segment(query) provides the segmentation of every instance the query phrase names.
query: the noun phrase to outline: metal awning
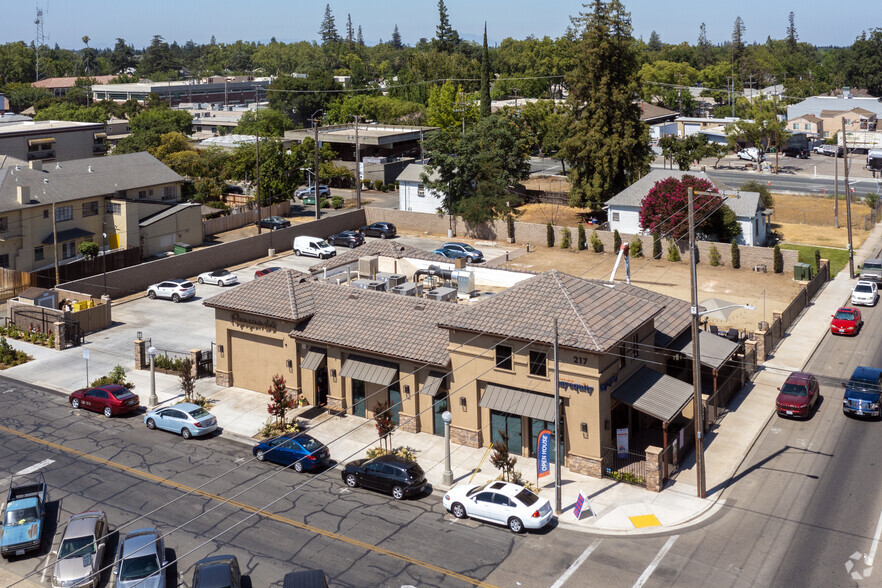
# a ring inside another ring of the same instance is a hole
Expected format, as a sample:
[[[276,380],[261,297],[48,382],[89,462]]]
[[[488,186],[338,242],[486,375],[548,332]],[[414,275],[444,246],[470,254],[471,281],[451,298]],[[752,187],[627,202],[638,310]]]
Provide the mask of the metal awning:
[[[539,394],[495,384],[487,384],[479,403],[479,406],[506,413],[548,421],[554,421],[554,400],[552,396]]]
[[[106,138],[107,138],[107,134],[104,132],[93,133],[93,140],[102,140]]]
[[[325,359],[326,353],[324,349],[317,347],[310,347],[309,351],[305,355],[301,363],[301,368],[309,370],[317,370]]]
[[[58,242],[65,242],[84,237],[90,237],[94,235],[93,232],[80,228],[73,228],[57,232]],[[42,241],[42,244],[53,244],[54,242],[52,232]]]
[[[398,371],[398,365],[387,361],[356,355],[350,355],[345,361],[341,370],[340,375],[347,378],[359,380],[385,386],[390,385],[396,378]]]
[[[440,389],[445,380],[446,374],[438,371],[430,371],[425,383],[423,385],[420,390],[420,394],[425,394],[431,396],[435,396]]]
[[[53,138],[39,138],[37,139],[32,139],[28,140],[28,145],[31,146],[50,144],[53,144],[57,141]]]
[[[622,384],[612,393],[612,397],[628,405],[645,414],[666,422],[672,421],[692,399],[693,393],[692,385],[672,377],[657,372],[647,367],[641,367],[638,371]]]
[[[715,369],[722,367],[739,348],[740,344],[706,331],[699,331],[699,351],[702,365]],[[682,354],[692,360],[692,339],[690,331],[686,331],[670,345],[668,349]]]

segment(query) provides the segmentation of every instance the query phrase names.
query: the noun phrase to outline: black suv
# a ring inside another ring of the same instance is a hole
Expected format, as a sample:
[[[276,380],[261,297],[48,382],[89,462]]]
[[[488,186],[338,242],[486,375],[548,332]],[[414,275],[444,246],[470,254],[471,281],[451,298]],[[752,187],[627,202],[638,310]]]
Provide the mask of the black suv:
[[[427,482],[422,468],[414,461],[391,454],[381,456],[371,459],[361,459],[347,463],[341,473],[343,481],[351,488],[360,486],[392,494],[396,500],[400,500],[407,496],[420,495],[427,489]]]
[[[396,227],[391,222],[376,222],[366,226],[362,226],[359,230],[359,232],[366,236],[380,237],[382,239],[390,238],[396,236]]]
[[[261,228],[267,228],[273,230],[290,227],[291,225],[290,221],[280,216],[272,216],[268,217],[262,218],[257,223]]]
[[[359,232],[350,230],[346,230],[327,238],[327,240],[331,245],[338,246],[345,246],[352,248],[364,244],[364,236]]]

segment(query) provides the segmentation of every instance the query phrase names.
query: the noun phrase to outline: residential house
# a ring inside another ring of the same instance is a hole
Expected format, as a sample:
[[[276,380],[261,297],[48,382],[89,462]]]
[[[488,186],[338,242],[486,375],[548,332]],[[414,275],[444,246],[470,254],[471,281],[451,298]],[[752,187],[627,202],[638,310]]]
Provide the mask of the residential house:
[[[824,128],[822,135],[825,138],[832,138],[837,132],[841,132],[844,123],[845,132],[864,131],[875,131],[877,124],[877,114],[864,108],[857,107],[847,111],[829,110],[824,110],[819,114]]]
[[[53,97],[64,97],[70,89],[74,88],[79,77],[71,76],[73,77],[59,77],[47,78],[31,83],[31,86],[46,90],[51,93]],[[108,84],[117,76],[111,75],[101,75],[97,76],[90,76],[82,78],[95,80],[97,84]]]
[[[399,210],[418,212],[435,213],[443,209],[446,203],[446,193],[428,188],[424,185],[422,177],[426,167],[422,164],[413,163],[408,165],[396,179],[399,186]],[[437,180],[437,171],[433,177]]]
[[[787,107],[787,120],[793,120],[809,113],[820,118],[823,111],[834,112],[847,112],[857,108],[873,113],[878,116],[882,115],[882,101],[872,97],[859,97],[853,96],[849,93],[844,96],[814,96]],[[830,133],[830,137],[839,127],[831,129],[830,124],[825,124],[825,133]]]
[[[812,114],[805,114],[794,119],[787,121],[786,129],[792,133],[804,133],[811,137],[824,137],[824,120],[819,117]]]

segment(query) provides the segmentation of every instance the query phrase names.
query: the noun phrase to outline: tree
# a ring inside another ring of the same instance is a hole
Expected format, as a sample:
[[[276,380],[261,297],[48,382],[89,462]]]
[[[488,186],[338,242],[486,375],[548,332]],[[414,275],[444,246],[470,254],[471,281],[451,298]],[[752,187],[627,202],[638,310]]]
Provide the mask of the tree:
[[[78,249],[80,254],[82,254],[85,259],[95,259],[98,255],[100,248],[98,244],[94,242],[90,241],[85,241],[80,244]]]
[[[737,241],[734,237],[731,241],[731,250],[730,254],[731,258],[731,265],[733,269],[740,269],[740,250]]]
[[[351,14],[347,13],[346,37],[347,45],[352,46],[355,41],[354,32],[351,18]]]
[[[646,231],[659,232],[664,236],[679,240],[688,234],[688,221],[687,192],[690,187],[694,190],[693,206],[696,214],[696,230],[711,234],[726,240],[740,234],[740,226],[736,220],[733,228],[734,212],[728,218],[724,212],[728,207],[723,204],[721,197],[715,194],[717,190],[709,181],[685,174],[679,179],[671,177],[657,182],[643,199],[639,215],[641,229]]]
[[[709,262],[711,266],[716,267],[720,265],[721,261],[721,257],[720,253],[715,244],[711,244],[709,249],[708,256]]]
[[[654,30],[651,33],[649,40],[647,44],[647,50],[656,53],[662,51],[663,47],[659,34]]]
[[[381,442],[384,444],[387,451],[391,451],[391,433],[395,430],[396,426],[392,419],[392,415],[389,409],[389,404],[385,402],[381,402],[374,406],[374,420],[376,429]]]
[[[654,230],[652,233],[653,243],[653,248],[652,253],[653,259],[661,259],[661,240],[660,235],[658,230]]]
[[[109,57],[111,69],[111,73],[116,74],[122,73],[135,66],[136,62],[133,48],[125,42],[124,38],[117,38],[116,43]]]
[[[577,233],[577,250],[584,250],[586,247],[586,235],[584,227],[581,223],[579,223]]]
[[[573,67],[566,79],[570,89],[568,103],[570,107],[567,118],[568,138],[563,141],[561,152],[570,165],[571,185],[570,201],[573,205],[597,207],[647,172],[652,158],[647,125],[640,120],[641,109],[634,99],[639,93],[639,61],[631,30],[630,17],[619,0],[594,0],[593,11],[572,20],[582,30],[576,47]]]
[[[451,26],[449,21],[448,12],[444,0],[439,0],[438,4],[439,16],[439,23],[436,29],[436,45],[439,51],[446,53],[451,51],[459,40],[458,34]]]
[[[115,384],[123,386],[131,390],[135,389],[135,384],[131,382],[126,381],[126,371],[121,365],[117,365],[106,375],[98,378],[90,383],[91,388],[111,384]]]
[[[175,132],[185,135],[191,134],[192,116],[185,111],[171,109],[165,106],[146,109],[132,118],[130,122],[131,135],[118,142],[115,152],[120,154],[144,151],[157,147],[162,143],[162,134]]]
[[[783,258],[779,244],[776,244],[773,249],[773,269],[774,273],[783,273]]]
[[[34,120],[55,120],[85,122],[95,122],[106,123],[109,118],[109,115],[106,109],[99,105],[89,106],[91,107],[79,106],[70,102],[57,102],[48,106],[39,108],[34,116]]]
[[[791,53],[796,51],[798,47],[798,35],[796,31],[794,11],[790,11],[788,17],[788,25],[786,31],[786,36],[787,48]]]
[[[734,65],[736,72],[740,70],[745,52],[744,36],[746,28],[740,16],[737,16],[735,21],[731,40],[732,52],[732,62]]]
[[[681,257],[680,252],[675,239],[670,239],[668,243],[667,254],[667,260],[671,262],[677,262],[681,261]]]
[[[549,221],[546,226],[546,244],[548,248],[553,248],[555,243],[555,233],[554,228],[551,222]]]
[[[760,200],[763,207],[767,209],[773,208],[774,204],[772,195],[766,184],[755,180],[751,180],[742,184],[739,189],[740,191],[749,192],[756,192],[760,194]]]
[[[175,78],[178,67],[178,64],[168,44],[161,35],[155,35],[150,44],[144,51],[138,64],[138,69],[140,74],[145,77],[151,76],[155,78],[157,74],[165,74]]]
[[[190,403],[194,401],[195,382],[195,378],[193,374],[193,362],[188,356],[182,362],[179,372],[179,380],[182,392],[184,393],[184,401]]]
[[[319,31],[322,46],[338,42],[340,39],[335,23],[335,19],[330,8],[330,4],[326,4],[325,12]]]
[[[773,145],[779,148],[787,143],[790,134],[786,128],[786,122],[779,119],[776,106],[772,101],[760,95],[751,104],[748,111],[748,119],[741,119],[730,125],[727,136],[730,147],[736,148],[740,139],[766,152]]]
[[[851,47],[841,56],[841,68],[845,78],[853,87],[865,87],[871,95],[878,96],[882,95],[882,28],[877,28],[870,31],[869,36],[865,32],[857,38]]]
[[[277,418],[277,422],[280,431],[285,431],[286,427],[286,418],[288,411],[292,409],[296,406],[296,402],[293,396],[289,394],[284,377],[279,374],[275,374],[272,378],[272,382],[268,392],[272,401],[267,406],[268,413]]]
[[[82,54],[81,62],[83,70],[87,76],[92,72],[94,72],[97,68],[97,56],[95,50],[89,46],[90,37],[88,35],[81,37],[85,47]]]
[[[403,45],[402,41],[397,24],[395,24],[394,27],[390,42],[390,46],[396,49],[402,49]]]
[[[466,128],[471,127],[479,118],[479,110],[473,102],[462,104],[457,102],[457,98],[462,95],[463,89],[454,85],[451,80],[447,80],[443,85],[431,87],[429,91],[428,105],[426,109],[426,121],[428,125],[439,127],[444,130],[453,132],[462,130],[462,121],[465,116]]]
[[[269,107],[288,114],[297,125],[304,126],[315,112],[326,107],[334,97],[332,90],[336,90],[340,87],[335,83],[331,74],[327,72],[310,71],[307,79],[296,78],[289,76],[280,76],[268,87]]]
[[[493,443],[493,451],[490,456],[490,461],[493,466],[501,471],[501,474],[505,481],[509,481],[517,461],[516,457],[510,454],[508,446],[508,436],[503,430],[496,430],[501,440]]]
[[[641,239],[639,235],[635,235],[629,244],[629,255],[633,258],[637,258],[642,257],[643,253],[643,244]]]
[[[622,240],[620,235],[617,229],[615,229],[613,236],[614,241],[613,246],[613,252],[617,254],[622,244]]]
[[[364,47],[365,45],[362,32],[362,28],[360,24],[358,27],[357,38],[357,45],[361,47]]]
[[[283,137],[285,130],[294,129],[292,121],[283,113],[273,108],[267,108],[257,111],[249,111],[243,114],[233,132],[237,134],[254,135],[259,133],[260,137]]]
[[[489,55],[487,39],[487,26],[485,21],[484,26],[483,43],[482,47],[481,60],[480,113],[482,117],[488,117],[491,113],[490,80],[490,72]]]
[[[707,135],[700,133],[695,133],[682,139],[672,135],[667,136],[660,139],[658,145],[662,150],[663,157],[670,158],[676,163],[681,171],[688,171],[692,164],[696,164],[706,157],[713,157],[722,158],[729,151],[726,147],[718,143],[709,141]]]
[[[706,26],[704,22],[702,22],[700,28],[700,32],[697,45],[699,66],[703,68],[712,64],[712,46],[707,37],[706,30]]]

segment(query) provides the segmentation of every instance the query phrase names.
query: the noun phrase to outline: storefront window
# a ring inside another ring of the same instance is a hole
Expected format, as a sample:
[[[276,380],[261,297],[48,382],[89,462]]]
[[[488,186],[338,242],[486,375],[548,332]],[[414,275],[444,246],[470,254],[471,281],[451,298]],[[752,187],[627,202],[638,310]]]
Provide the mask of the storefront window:
[[[491,411],[491,436],[493,443],[505,443],[505,435],[507,438],[507,445],[509,452],[515,455],[522,455],[522,417],[518,415],[513,415],[496,411]]]
[[[549,430],[552,434],[552,439],[551,448],[549,454],[551,463],[555,463],[556,459],[556,448],[554,444],[553,438],[555,427],[554,422],[535,419],[529,419],[530,425],[529,457],[535,458],[537,449],[538,435],[544,430]]]

